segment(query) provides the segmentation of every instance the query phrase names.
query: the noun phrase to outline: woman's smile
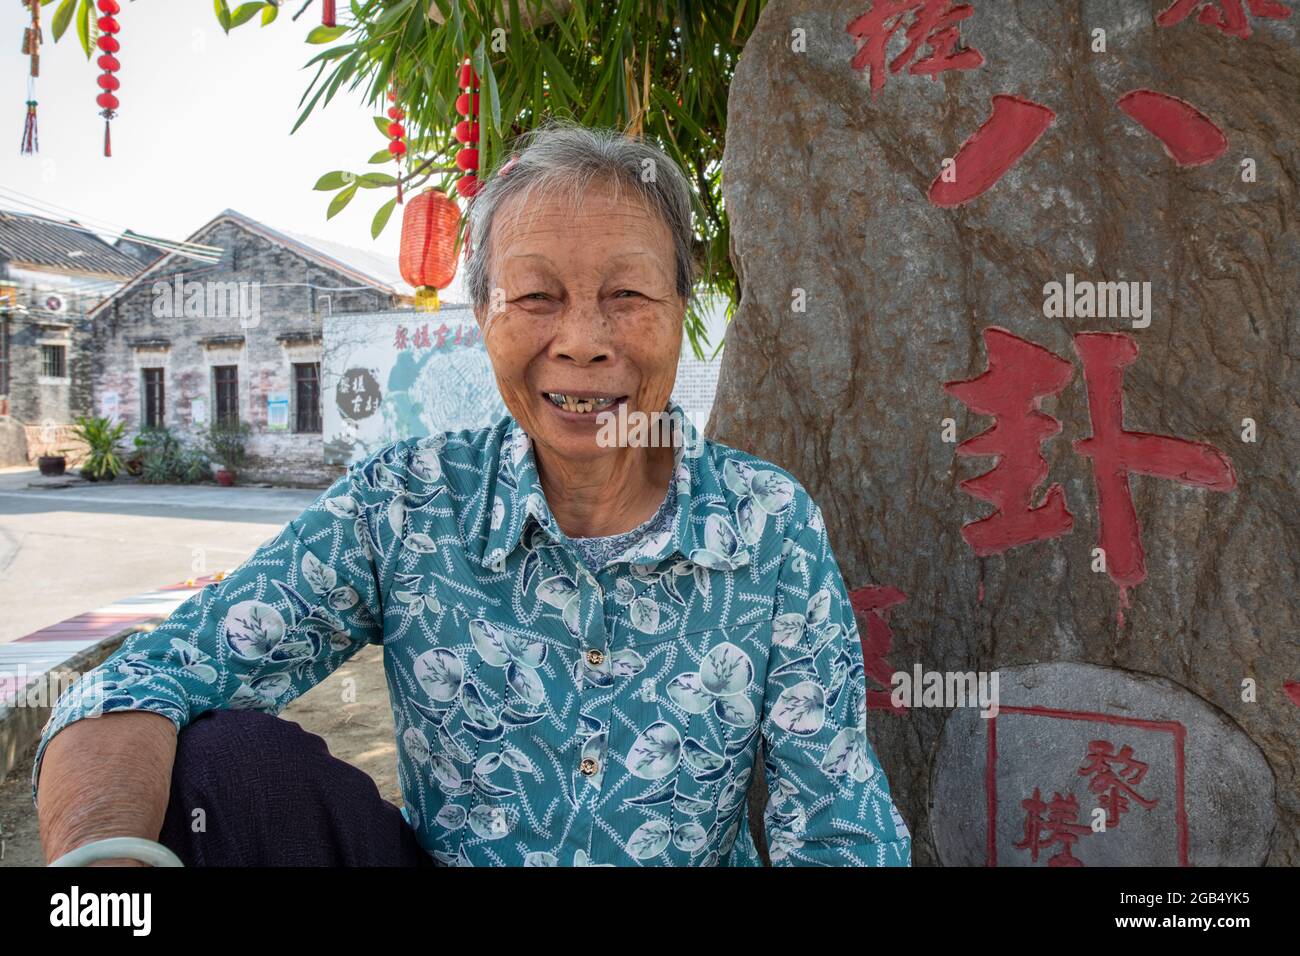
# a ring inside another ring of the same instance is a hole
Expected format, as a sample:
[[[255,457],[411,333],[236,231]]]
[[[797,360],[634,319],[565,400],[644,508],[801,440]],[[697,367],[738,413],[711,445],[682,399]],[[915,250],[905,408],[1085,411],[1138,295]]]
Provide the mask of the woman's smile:
[[[629,397],[625,394],[592,392],[579,390],[567,390],[565,391],[543,391],[543,396],[566,420],[579,421],[596,421],[599,413],[607,411],[616,411],[618,406],[626,402]]]

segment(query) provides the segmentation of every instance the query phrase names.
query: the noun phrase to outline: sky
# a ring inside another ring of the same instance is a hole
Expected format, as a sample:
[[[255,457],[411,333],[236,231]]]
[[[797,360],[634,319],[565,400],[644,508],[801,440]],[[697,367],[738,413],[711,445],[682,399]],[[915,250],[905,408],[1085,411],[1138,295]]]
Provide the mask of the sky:
[[[0,5],[0,133],[10,144],[0,151],[0,207],[31,212],[8,198],[17,193],[70,211],[86,220],[170,239],[183,239],[225,208],[233,208],[272,227],[396,257],[400,230],[400,207],[378,240],[370,238],[370,223],[376,209],[393,195],[390,190],[361,191],[332,221],[324,217],[330,193],[311,189],[321,174],[334,169],[394,171],[392,166],[367,167],[368,157],[387,144],[358,95],[342,90],[323,112],[318,111],[291,137],[299,100],[315,70],[301,66],[322,47],[305,44],[305,35],[320,22],[319,4],[314,4],[294,23],[290,16],[302,5],[295,0],[265,29],[256,19],[223,35],[209,0],[127,0],[119,17],[121,105],[112,126],[112,158],[102,156],[104,123],[96,104],[98,68],[84,57],[73,26],[54,44],[50,26],[56,4],[41,8],[45,37],[36,89],[40,151],[35,157],[19,155],[25,112],[28,59],[19,52],[28,10],[16,0]]]

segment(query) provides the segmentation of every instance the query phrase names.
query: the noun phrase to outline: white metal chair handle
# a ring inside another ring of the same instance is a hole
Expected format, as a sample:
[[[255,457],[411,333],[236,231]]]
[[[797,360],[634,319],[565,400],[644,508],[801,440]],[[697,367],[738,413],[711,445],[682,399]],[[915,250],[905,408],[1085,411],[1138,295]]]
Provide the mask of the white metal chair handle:
[[[90,842],[72,850],[50,863],[49,867],[83,867],[91,863],[112,859],[132,859],[154,867],[183,867],[181,860],[167,847],[154,841],[133,837],[114,837]]]

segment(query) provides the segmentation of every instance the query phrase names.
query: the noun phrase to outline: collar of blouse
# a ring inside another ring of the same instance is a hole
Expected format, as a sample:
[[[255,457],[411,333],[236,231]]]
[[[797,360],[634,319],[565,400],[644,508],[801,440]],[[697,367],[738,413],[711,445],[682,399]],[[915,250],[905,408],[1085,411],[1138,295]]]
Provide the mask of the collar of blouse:
[[[485,512],[483,529],[467,543],[473,556],[485,567],[501,570],[509,556],[535,527],[557,544],[568,545],[544,498],[530,438],[513,418],[507,415],[498,425],[502,436],[495,446],[499,457],[496,467],[484,469],[484,500],[494,502]],[[676,516],[671,530],[648,536],[622,555],[619,560],[635,564],[652,564],[677,556],[707,564],[707,555],[717,549],[708,548],[700,529],[708,526],[708,515],[715,511],[727,515],[724,491],[712,470],[702,465],[706,440],[699,435],[680,405],[671,402],[666,413],[671,416],[673,434],[682,436],[674,449],[674,480],[677,498]],[[732,564],[740,563],[740,555],[734,551],[727,556]]]

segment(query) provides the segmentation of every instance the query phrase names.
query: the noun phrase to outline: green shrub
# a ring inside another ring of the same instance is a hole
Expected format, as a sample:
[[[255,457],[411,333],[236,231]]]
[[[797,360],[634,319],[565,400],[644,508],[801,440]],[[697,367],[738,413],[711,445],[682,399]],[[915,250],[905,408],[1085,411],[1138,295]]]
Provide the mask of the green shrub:
[[[164,428],[145,428],[134,440],[141,465],[140,475],[142,481],[149,483],[194,483],[204,480],[209,474],[209,466],[206,456],[199,450],[185,447],[178,439]]]
[[[246,444],[251,428],[246,422],[239,421],[234,423],[212,423],[203,434],[202,439],[205,452],[212,461],[232,472],[237,472],[245,463],[247,456]]]
[[[121,441],[126,427],[124,422],[114,423],[110,418],[98,416],[77,417],[74,432],[75,436],[89,447],[89,453],[81,466],[81,475],[93,481],[112,480],[126,468],[122,455]]]

